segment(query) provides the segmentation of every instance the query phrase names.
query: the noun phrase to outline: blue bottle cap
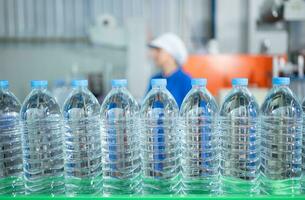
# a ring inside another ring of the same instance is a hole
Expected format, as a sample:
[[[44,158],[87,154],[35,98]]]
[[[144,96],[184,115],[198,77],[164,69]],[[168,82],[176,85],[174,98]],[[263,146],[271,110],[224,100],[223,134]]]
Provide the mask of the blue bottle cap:
[[[9,82],[6,80],[0,80],[0,88],[3,89],[7,89],[9,86]]]
[[[127,80],[125,79],[114,79],[113,81],[112,79],[111,85],[112,83],[112,87],[126,87],[127,85]]]
[[[290,78],[288,77],[274,77],[272,80],[272,84],[275,85],[289,85],[290,83]]]
[[[192,79],[192,80],[191,82],[192,86],[206,86],[207,82],[207,79],[202,78],[198,78],[196,79]]]
[[[154,86],[166,86],[167,84],[167,80],[165,79],[152,79],[151,81],[151,85]]]
[[[88,80],[72,80],[71,84],[73,88],[74,87],[87,87],[88,85]]]
[[[248,79],[246,78],[234,78],[232,81],[232,85],[235,86],[247,86],[248,84]]]
[[[42,88],[40,87],[47,88],[48,86],[48,81],[44,80],[32,80],[31,83],[31,87],[34,88]]]

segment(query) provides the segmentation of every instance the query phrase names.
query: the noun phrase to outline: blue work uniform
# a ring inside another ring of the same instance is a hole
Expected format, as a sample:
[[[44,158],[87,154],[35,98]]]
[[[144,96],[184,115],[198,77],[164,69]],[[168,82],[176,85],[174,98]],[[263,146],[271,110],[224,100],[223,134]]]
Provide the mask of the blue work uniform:
[[[188,75],[179,67],[175,72],[168,76],[165,76],[161,73],[159,73],[152,77],[152,79],[154,79],[163,78],[167,80],[167,84],[166,88],[168,89],[175,99],[179,107],[180,107],[182,103],[184,98],[191,88],[191,79],[189,75]],[[151,84],[149,84],[148,92],[149,91],[151,90]]]

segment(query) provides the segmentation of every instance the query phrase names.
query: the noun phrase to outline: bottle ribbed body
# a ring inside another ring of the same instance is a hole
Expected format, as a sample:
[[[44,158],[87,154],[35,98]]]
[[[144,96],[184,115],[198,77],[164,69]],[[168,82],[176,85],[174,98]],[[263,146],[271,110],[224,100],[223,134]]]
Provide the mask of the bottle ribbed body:
[[[100,113],[102,122],[102,156],[104,184],[103,183],[104,195],[137,195],[142,193],[141,165],[140,148],[140,135],[139,112],[139,107],[135,99],[131,95],[127,89],[127,80],[124,79],[120,80],[112,80],[112,89],[103,102]]]
[[[33,89],[26,99],[21,109],[21,114],[23,125],[22,141],[23,145],[23,164],[24,172],[25,190],[26,194],[37,195],[60,195],[64,194],[64,167],[63,136],[63,122],[60,109],[54,97],[48,92],[44,86],[40,85],[45,82],[34,82],[32,85]]]
[[[21,134],[22,129],[20,119],[20,110],[21,106],[17,98],[6,88],[0,87],[0,195],[11,195],[15,196],[24,193],[24,188],[22,176],[23,176],[23,168]],[[6,83],[8,88],[8,81],[0,81],[1,86]]]

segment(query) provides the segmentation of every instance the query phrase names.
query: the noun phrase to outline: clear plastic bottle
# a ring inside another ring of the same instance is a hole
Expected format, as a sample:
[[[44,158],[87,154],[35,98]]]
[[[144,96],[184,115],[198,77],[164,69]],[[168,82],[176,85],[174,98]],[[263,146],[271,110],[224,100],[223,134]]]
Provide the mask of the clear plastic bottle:
[[[180,137],[177,126],[178,126],[178,121],[179,113],[178,106],[173,97],[166,88],[166,79],[152,79],[151,83],[152,88],[145,98],[141,109],[142,131],[141,135],[143,178],[143,190],[144,194],[174,194],[179,192],[180,182]]]
[[[305,97],[302,103],[302,109],[303,113],[302,116],[303,120],[302,129],[302,171],[301,188],[301,192],[304,196],[305,192]]]
[[[23,103],[21,110],[21,117],[23,124],[22,141],[23,145],[23,155],[25,190],[26,194],[53,195],[60,195],[64,194],[64,165],[63,142],[63,127],[61,111],[59,106],[55,99],[47,89],[48,84],[47,81],[31,81],[32,90]]]
[[[102,192],[102,176],[101,153],[100,121],[99,114],[100,106],[95,96],[87,89],[88,84],[88,80],[72,80],[72,87],[73,89],[66,100],[63,107],[63,112],[65,124],[65,170],[66,192],[67,196],[88,195],[100,195]]]
[[[183,101],[180,112],[182,123],[182,151],[181,156],[182,178],[182,192],[185,194],[217,194],[218,188],[218,168],[219,164],[218,153],[218,142],[217,127],[218,123],[217,119],[218,115],[218,109],[217,104],[214,98],[206,88],[207,79],[192,79],[192,88]]]
[[[247,88],[248,79],[238,78],[232,81],[233,88],[225,98],[224,102],[221,107],[219,116],[220,126],[220,154],[221,152],[220,161],[220,179],[221,183],[220,188],[220,192],[224,194],[244,194],[255,195],[259,193],[259,168],[260,164],[259,147],[260,143],[259,136],[260,127],[259,120],[259,107],[254,97]]]
[[[262,116],[261,151],[261,188],[262,194],[275,195],[295,195],[300,194],[301,189],[300,187],[302,156],[302,108],[296,97],[290,89],[289,87],[290,79],[283,77],[281,78],[277,77],[272,79],[273,87],[268,93],[261,109]]]
[[[139,107],[135,99],[131,95],[127,89],[127,80],[121,78],[121,80],[112,80],[112,89],[103,102],[100,113],[102,121],[102,144],[103,176],[104,180],[103,185],[105,195],[140,194],[142,186],[141,177],[140,142],[139,133],[140,135],[139,124]]]
[[[22,176],[23,172],[22,157],[21,134],[20,111],[21,105],[19,101],[14,94],[10,92],[9,87],[9,83],[5,80],[1,80],[0,83],[0,195],[13,195],[23,194],[24,190]]]

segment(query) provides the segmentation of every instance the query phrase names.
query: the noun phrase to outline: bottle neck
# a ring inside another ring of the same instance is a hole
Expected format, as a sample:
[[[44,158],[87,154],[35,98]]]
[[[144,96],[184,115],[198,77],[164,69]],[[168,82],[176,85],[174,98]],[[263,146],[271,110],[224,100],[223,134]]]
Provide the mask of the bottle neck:
[[[76,90],[84,90],[89,88],[86,86],[74,86],[73,89]]]
[[[112,89],[115,89],[113,90],[118,89],[126,89],[126,87],[124,86],[112,86]]]
[[[206,89],[206,86],[202,85],[193,85],[192,88],[195,89]]]
[[[152,89],[165,89],[167,87],[164,85],[156,85],[152,86]]]
[[[233,88],[236,89],[247,89],[247,86],[245,85],[234,85]]]
[[[32,87],[32,90],[47,90],[47,87],[43,86],[35,86],[37,87]]]
[[[9,88],[7,87],[0,87],[0,91],[9,91]]]
[[[273,88],[289,88],[289,85],[273,85]]]

